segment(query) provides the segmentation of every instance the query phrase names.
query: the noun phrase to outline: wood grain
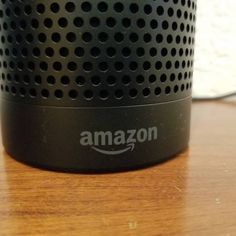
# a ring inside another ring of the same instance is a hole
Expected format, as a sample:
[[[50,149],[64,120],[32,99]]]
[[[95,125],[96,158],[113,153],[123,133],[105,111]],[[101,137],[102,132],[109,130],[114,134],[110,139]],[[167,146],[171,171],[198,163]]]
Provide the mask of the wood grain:
[[[193,104],[192,127],[192,136],[189,150],[168,162],[148,169],[124,173],[97,175],[67,174],[44,171],[26,166],[13,160],[2,151],[0,162],[0,236],[29,235],[81,235],[149,235],[218,235],[231,236],[236,235],[236,103],[220,102],[216,103],[197,103]]]

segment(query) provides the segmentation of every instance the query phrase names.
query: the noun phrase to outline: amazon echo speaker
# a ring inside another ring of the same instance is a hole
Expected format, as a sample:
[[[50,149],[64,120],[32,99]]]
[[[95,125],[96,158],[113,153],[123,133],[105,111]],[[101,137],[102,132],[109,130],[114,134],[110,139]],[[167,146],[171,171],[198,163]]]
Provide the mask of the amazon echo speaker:
[[[0,0],[0,17],[1,115],[2,138],[5,151],[15,159],[33,166],[64,171],[106,171],[123,170],[147,166],[166,160],[187,148],[189,139],[194,46],[196,0],[47,0]]]

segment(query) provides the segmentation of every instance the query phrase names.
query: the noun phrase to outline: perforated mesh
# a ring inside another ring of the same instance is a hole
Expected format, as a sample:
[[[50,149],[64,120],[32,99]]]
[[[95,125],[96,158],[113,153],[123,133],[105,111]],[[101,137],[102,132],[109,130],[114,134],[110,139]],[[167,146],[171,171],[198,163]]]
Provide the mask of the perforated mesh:
[[[1,45],[0,49],[1,87],[3,96],[9,100],[46,105],[73,106],[110,106],[148,104],[175,100],[187,97],[191,94],[193,64],[196,0],[153,0],[133,1],[121,0],[105,1],[95,0],[47,1],[37,0],[33,1],[13,0],[0,0],[0,37]]]

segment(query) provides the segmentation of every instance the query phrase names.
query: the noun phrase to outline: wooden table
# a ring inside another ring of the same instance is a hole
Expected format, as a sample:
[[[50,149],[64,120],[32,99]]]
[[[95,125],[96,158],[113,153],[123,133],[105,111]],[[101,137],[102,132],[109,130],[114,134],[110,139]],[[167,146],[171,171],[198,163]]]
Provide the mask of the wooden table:
[[[99,235],[117,236],[130,235],[195,235],[232,236],[236,235],[236,102],[214,102],[212,103],[197,103],[193,104],[192,127],[192,136],[189,150],[168,162],[151,168],[124,173],[97,175],[67,174],[44,171],[26,166],[13,160],[2,151],[0,161],[0,236],[29,235],[64,235],[68,236]]]

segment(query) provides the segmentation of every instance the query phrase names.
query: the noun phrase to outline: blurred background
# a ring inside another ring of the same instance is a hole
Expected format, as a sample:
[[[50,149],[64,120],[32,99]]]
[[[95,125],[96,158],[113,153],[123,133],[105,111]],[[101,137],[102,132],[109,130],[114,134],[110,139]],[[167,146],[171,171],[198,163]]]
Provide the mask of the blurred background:
[[[198,0],[198,9],[196,42],[195,57],[194,87],[193,96],[196,97],[210,97],[222,95],[236,91],[236,0],[224,0],[226,1],[218,0]]]

